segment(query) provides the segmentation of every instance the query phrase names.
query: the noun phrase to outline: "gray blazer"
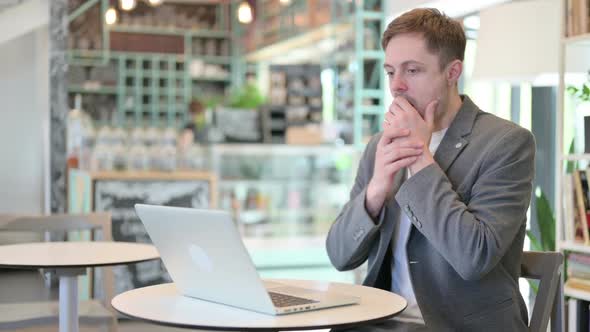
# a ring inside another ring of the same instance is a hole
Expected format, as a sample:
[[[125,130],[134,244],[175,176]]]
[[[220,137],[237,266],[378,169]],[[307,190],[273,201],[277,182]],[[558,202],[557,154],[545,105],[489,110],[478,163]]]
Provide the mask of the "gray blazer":
[[[367,213],[364,204],[367,186],[372,176],[377,144],[381,135],[374,136],[367,146],[360,163],[350,198],[331,227],[327,239],[327,251],[333,265],[340,271],[354,269],[368,260],[368,272],[363,284],[387,290],[391,289],[392,236],[403,212],[413,221],[407,245],[407,252],[411,277],[417,302],[427,326],[434,331],[525,331],[528,321],[526,308],[518,287],[518,282],[526,223],[526,213],[530,203],[534,170],[535,141],[531,133],[513,123],[482,111],[466,96],[462,96],[463,103],[434,156],[436,162],[406,180],[405,170],[398,172],[388,199],[375,222]]]

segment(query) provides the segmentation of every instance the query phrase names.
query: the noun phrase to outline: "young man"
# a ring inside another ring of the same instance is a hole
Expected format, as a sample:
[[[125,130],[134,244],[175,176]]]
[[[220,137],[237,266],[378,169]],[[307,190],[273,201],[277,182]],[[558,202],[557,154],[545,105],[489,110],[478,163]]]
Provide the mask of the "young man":
[[[415,9],[400,16],[390,23],[383,35],[382,44],[385,51],[385,67],[394,101],[386,114],[382,132],[372,138],[363,155],[349,200],[332,226],[327,239],[327,251],[334,266],[339,270],[354,269],[368,260],[368,270],[364,284],[398,293],[408,300],[408,308],[398,317],[424,324],[432,331],[525,331],[528,319],[525,304],[519,292],[518,282],[526,223],[526,214],[530,201],[534,168],[535,143],[531,133],[515,124],[482,111],[466,96],[459,95],[457,83],[462,72],[466,39],[461,25],[435,9]]]

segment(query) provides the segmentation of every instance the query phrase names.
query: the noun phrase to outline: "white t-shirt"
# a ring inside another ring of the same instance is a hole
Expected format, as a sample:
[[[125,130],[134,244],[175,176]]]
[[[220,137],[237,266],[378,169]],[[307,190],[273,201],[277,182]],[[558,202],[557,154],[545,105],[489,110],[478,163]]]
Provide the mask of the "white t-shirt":
[[[412,322],[424,324],[424,321],[416,300],[410,277],[406,247],[409,234],[412,224],[408,216],[402,210],[400,222],[394,233],[393,239],[394,243],[393,249],[393,259],[391,268],[392,282],[392,291],[402,296],[407,300],[408,304],[407,308],[399,315],[394,319],[408,322]],[[434,155],[444,136],[448,128],[433,133],[431,139],[429,147],[430,152]],[[408,168],[407,176],[410,177],[411,175]]]

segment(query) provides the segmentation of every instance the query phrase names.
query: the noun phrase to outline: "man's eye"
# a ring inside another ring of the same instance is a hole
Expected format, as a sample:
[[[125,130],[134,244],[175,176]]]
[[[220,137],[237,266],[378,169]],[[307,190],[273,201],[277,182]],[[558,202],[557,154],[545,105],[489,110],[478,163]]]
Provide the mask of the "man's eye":
[[[418,73],[418,69],[412,68],[410,68],[406,71],[411,74],[415,74]]]
[[[393,76],[394,73],[389,71],[386,72],[387,76],[391,77],[392,76]]]

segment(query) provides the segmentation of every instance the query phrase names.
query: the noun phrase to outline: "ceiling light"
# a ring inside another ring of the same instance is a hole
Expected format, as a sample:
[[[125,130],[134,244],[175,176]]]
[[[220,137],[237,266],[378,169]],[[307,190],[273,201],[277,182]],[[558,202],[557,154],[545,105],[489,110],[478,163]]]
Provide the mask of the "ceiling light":
[[[148,0],[148,3],[152,6],[157,6],[162,4],[163,2],[163,0]]]
[[[119,6],[120,6],[122,10],[129,11],[135,8],[137,4],[137,1],[135,0],[119,0]]]
[[[105,12],[105,23],[108,25],[112,25],[116,23],[117,21],[117,12],[115,8],[111,7]]]
[[[238,10],[238,21],[241,23],[247,24],[251,22],[252,22],[253,19],[252,10],[248,2],[244,1],[239,5]]]
[[[280,0],[281,5],[287,6],[288,5],[291,3],[291,0]]]

